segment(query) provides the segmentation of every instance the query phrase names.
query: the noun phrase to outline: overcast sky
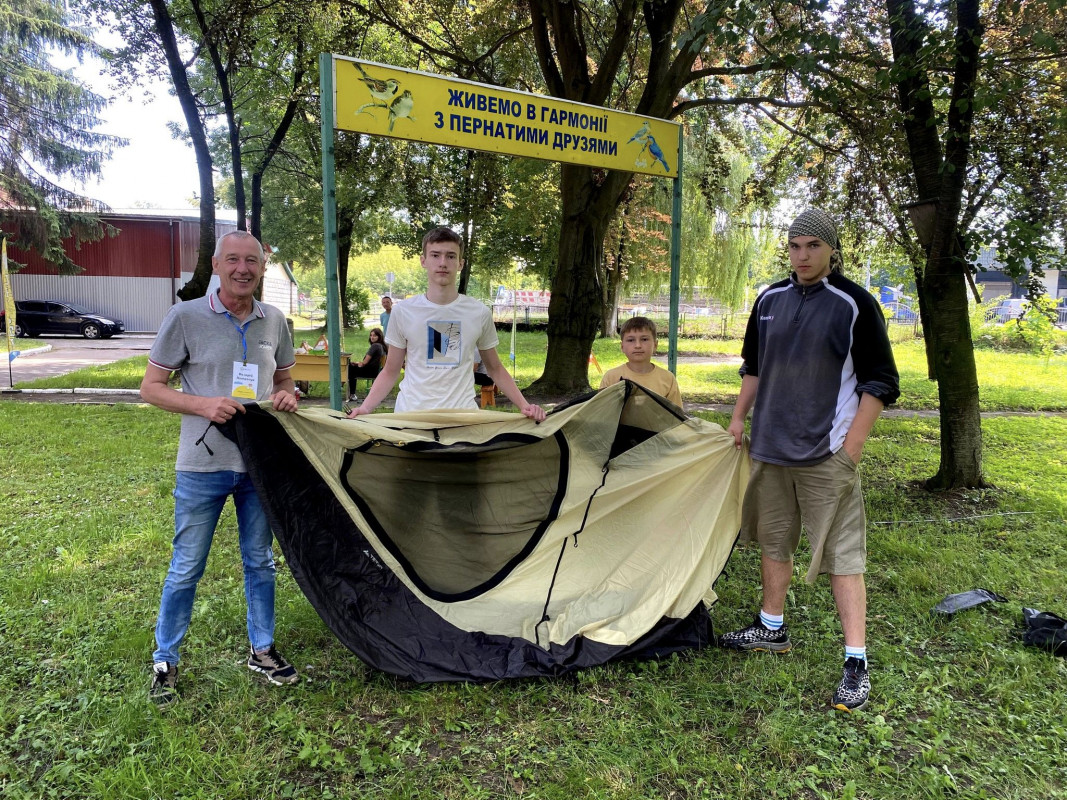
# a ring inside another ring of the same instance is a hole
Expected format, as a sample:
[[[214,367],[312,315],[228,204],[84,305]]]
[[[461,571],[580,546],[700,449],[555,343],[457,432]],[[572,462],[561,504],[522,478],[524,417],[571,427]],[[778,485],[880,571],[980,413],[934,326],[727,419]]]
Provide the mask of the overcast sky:
[[[77,77],[102,96],[115,98],[103,115],[104,122],[96,130],[128,138],[130,145],[116,150],[112,159],[103,165],[102,180],[74,188],[117,209],[126,209],[144,205],[157,208],[176,209],[189,207],[199,185],[194,154],[190,146],[171,137],[167,121],[181,122],[183,118],[178,100],[170,94],[166,83],[146,83],[134,95],[118,93],[111,88],[108,77],[101,75],[101,63],[88,57],[83,64],[57,57],[53,62],[58,66],[72,69]]]

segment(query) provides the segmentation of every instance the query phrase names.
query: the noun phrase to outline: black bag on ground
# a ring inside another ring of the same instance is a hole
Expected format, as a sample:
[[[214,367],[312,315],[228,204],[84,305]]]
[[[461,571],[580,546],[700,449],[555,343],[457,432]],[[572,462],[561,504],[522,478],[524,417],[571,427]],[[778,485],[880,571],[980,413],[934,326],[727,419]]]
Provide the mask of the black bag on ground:
[[[1067,657],[1067,621],[1052,612],[1040,611],[1030,608],[1023,608],[1023,620],[1025,628],[1023,639],[1025,645],[1041,648],[1061,657]]]

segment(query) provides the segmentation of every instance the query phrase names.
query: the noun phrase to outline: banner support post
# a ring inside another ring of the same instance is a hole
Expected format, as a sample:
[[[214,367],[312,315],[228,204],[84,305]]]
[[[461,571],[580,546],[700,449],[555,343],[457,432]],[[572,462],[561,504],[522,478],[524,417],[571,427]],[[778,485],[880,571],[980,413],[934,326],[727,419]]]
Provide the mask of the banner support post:
[[[341,362],[341,326],[338,274],[338,258],[334,132],[334,96],[333,55],[328,53],[320,53],[319,61],[320,79],[321,150],[323,190],[325,274],[327,307],[326,319],[330,384],[330,405],[333,410],[340,411],[342,403],[342,384],[339,378]]]
[[[670,263],[670,298],[669,321],[668,368],[671,373],[677,375],[677,347],[680,287],[680,260],[681,238],[682,202],[683,152],[684,146],[683,128],[679,125],[678,134],[678,175],[673,181],[673,196],[671,230]]]

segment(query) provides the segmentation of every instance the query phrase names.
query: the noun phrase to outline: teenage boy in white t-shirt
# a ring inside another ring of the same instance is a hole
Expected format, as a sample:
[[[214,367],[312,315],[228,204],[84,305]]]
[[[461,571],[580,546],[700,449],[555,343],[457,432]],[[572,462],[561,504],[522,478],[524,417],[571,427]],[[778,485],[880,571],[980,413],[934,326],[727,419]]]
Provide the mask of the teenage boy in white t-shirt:
[[[362,404],[349,413],[349,418],[372,413],[396,383],[402,367],[405,371],[394,410],[399,412],[452,409],[476,409],[473,374],[474,363],[479,359],[496,385],[526,417],[539,421],[545,420],[545,412],[540,406],[528,403],[503,365],[496,350],[498,339],[489,309],[481,303],[458,292],[457,277],[462,267],[462,238],[448,227],[436,227],[424,235],[420,262],[427,274],[427,289],[425,294],[397,302],[393,307],[386,336],[388,355],[386,363]]]

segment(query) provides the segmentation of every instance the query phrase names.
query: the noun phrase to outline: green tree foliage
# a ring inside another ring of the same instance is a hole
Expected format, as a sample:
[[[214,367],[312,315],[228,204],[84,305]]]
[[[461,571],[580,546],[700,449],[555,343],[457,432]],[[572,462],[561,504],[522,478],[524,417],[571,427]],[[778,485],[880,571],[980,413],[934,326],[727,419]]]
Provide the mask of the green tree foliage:
[[[968,259],[983,244],[997,244],[1017,277],[1025,260],[1037,268],[1054,262],[1055,247],[1063,242],[1067,116],[1063,111],[1066,34],[1060,0],[1029,3],[969,0],[888,0],[832,5],[789,2],[753,31],[784,68],[747,79],[760,96],[790,100],[770,109],[763,102],[751,106],[789,133],[769,175],[773,187],[794,183],[792,197],[836,211],[846,243],[869,241],[875,232],[911,262],[927,346],[930,376],[938,381],[942,425],[941,462],[931,487],[982,486],[978,389],[968,319]],[[923,238],[917,236],[907,208],[915,201],[927,201]],[[876,249],[865,254],[874,265]]]
[[[268,167],[281,155],[287,134],[302,107],[310,104],[314,93],[311,65],[317,56],[320,5],[294,1],[280,4],[247,0],[220,3],[213,0],[152,0],[146,4],[126,0],[78,0],[91,9],[100,23],[113,28],[125,41],[112,58],[112,72],[119,81],[134,86],[143,72],[167,76],[186,117],[184,134],[193,143],[200,179],[200,244],[198,262],[192,279],[178,294],[185,299],[202,295],[208,285],[215,234],[214,216],[216,200],[214,173],[217,164],[228,183],[223,191],[237,212],[238,226],[261,238],[262,186]]]
[[[426,288],[426,275],[417,258],[405,253],[398,246],[390,245],[375,251],[368,251],[352,257],[349,268],[350,282],[354,281],[366,288],[370,297],[370,305],[372,310],[376,309],[381,296],[391,292],[392,296],[399,299],[424,292]],[[393,272],[394,280],[390,288],[386,275]]]
[[[500,284],[512,288],[546,289],[555,270],[557,252],[554,245],[558,238],[560,225],[558,184],[559,168],[556,163],[525,159],[501,158],[503,173],[497,200],[482,228],[475,261],[480,279],[487,284]]]
[[[313,102],[316,87],[312,84],[322,31],[334,18],[321,6],[296,0],[281,4],[251,0],[221,3],[210,0],[187,0],[188,10],[172,2],[181,32],[205,57],[194,60],[190,78],[202,116],[212,124],[213,157],[232,182],[232,200],[238,216],[238,227],[243,229],[247,219],[249,232],[261,238],[262,181],[274,158],[279,154],[299,109]]]
[[[408,143],[403,150],[410,156],[401,160],[405,229],[395,242],[414,254],[424,231],[435,224],[450,224],[462,233],[466,256],[459,289],[468,293],[476,283],[486,287],[511,272],[517,262],[531,273],[550,275],[554,262],[539,249],[540,244],[553,241],[551,231],[559,226],[553,218],[555,187],[545,188],[553,173],[553,165],[527,163],[486,153]],[[500,1],[461,4],[423,0],[419,2],[369,2],[341,3],[372,24],[356,53],[349,47],[338,51],[377,61],[453,75],[495,85],[526,88],[539,76],[530,50],[521,46],[524,21],[522,6]]]
[[[83,181],[98,176],[103,163],[124,140],[93,131],[99,113],[108,102],[85,86],[70,73],[51,64],[50,51],[80,56],[98,50],[86,30],[76,25],[59,0],[6,0],[0,7],[0,156],[0,223],[7,234],[19,233],[13,243],[23,250],[34,250],[65,274],[80,271],[61,246],[65,237],[72,237],[75,243],[99,238],[104,231],[95,215],[107,207],[56,182],[67,178]]]
[[[698,121],[686,142],[681,261],[682,279],[684,285],[701,287],[728,309],[737,310],[745,300],[745,290],[755,266],[769,258],[768,249],[776,249],[768,208],[758,202],[746,190],[751,184],[754,169],[750,154],[756,143],[748,141],[759,131],[747,130],[734,119],[720,115],[695,114]]]

